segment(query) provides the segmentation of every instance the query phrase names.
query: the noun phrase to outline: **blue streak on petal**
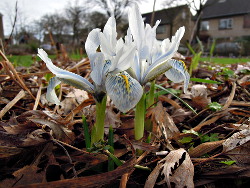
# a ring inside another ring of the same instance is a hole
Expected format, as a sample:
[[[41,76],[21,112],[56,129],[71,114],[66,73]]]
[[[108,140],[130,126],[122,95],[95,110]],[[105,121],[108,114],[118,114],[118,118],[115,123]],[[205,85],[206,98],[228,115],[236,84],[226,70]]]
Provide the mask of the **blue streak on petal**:
[[[188,92],[187,91],[188,86],[190,78],[190,76],[186,69],[185,63],[184,62],[172,59],[167,62],[173,67],[167,71],[166,71],[165,75],[172,81],[176,83],[180,83],[180,82],[184,81],[184,93]]]
[[[50,59],[45,51],[41,49],[38,49],[38,56],[45,62],[47,67],[52,73],[56,75],[57,78],[64,82],[77,88],[82,89],[88,92],[93,93],[94,93],[94,86],[87,80],[79,75],[76,74],[62,69],[55,66]]]
[[[128,73],[124,72],[122,72],[122,73],[114,75],[110,74],[108,74],[105,84],[108,96],[110,97],[115,105],[120,111],[125,112],[126,112],[135,106],[139,101],[143,93],[143,90],[139,82],[131,77]]]

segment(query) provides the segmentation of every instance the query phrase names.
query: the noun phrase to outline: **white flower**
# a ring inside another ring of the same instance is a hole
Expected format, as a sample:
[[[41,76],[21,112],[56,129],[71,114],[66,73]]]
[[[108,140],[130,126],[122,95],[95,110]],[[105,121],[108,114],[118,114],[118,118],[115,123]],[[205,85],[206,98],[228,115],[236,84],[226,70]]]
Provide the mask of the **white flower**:
[[[127,35],[125,38],[125,43],[121,37],[118,41],[117,38],[116,25],[114,17],[110,17],[105,26],[102,33],[99,29],[92,30],[89,34],[85,44],[85,48],[91,64],[93,68],[91,75],[91,77],[96,84],[104,87],[107,94],[112,100],[116,107],[123,112],[125,112],[132,108],[137,104],[141,97],[143,91],[138,81],[131,77],[126,71],[130,67],[133,62],[136,48],[134,42],[127,42]],[[102,64],[100,61],[96,62],[96,58],[100,52],[96,52],[99,46],[101,51],[104,55],[105,60]],[[103,70],[103,74],[99,74],[101,70]]]
[[[91,68],[91,77],[94,83],[92,84],[84,78],[71,72],[56,67],[48,57],[45,51],[41,49],[38,49],[38,55],[46,64],[48,68],[55,76],[50,81],[46,96],[47,100],[56,104],[60,104],[60,102],[56,95],[54,89],[61,81],[80,89],[85,90],[93,94],[97,101],[102,97],[103,93],[107,93],[113,101],[117,108],[123,112],[127,111],[134,107],[138,102],[142,94],[142,89],[138,81],[137,81],[124,71],[130,67],[134,57],[135,49],[134,43],[124,43],[122,39],[117,40],[116,37],[117,37],[115,20],[112,16],[107,22],[102,33],[99,29],[95,29],[90,32],[86,41],[85,46],[86,51],[90,60]],[[98,47],[100,47],[101,52],[97,52]]]
[[[160,22],[158,20],[153,28],[148,24],[145,26],[137,4],[134,4],[129,13],[129,25],[133,39],[136,44],[137,50],[135,57],[135,61],[131,68],[130,73],[134,77],[143,85],[150,81],[154,79],[159,75],[165,72],[165,74],[168,78],[174,82],[179,82],[184,81],[184,92],[186,92],[189,81],[189,75],[183,62],[171,59],[177,50],[181,39],[184,35],[185,29],[184,27],[179,28],[176,33],[172,38],[171,41],[168,39],[163,40],[160,45],[156,38],[156,29]]]

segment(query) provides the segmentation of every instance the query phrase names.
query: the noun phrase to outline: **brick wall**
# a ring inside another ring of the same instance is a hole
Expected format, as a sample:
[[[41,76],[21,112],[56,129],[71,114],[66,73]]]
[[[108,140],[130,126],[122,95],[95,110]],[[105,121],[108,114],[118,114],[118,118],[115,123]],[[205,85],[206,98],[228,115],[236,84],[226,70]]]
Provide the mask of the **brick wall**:
[[[232,38],[244,36],[250,36],[250,28],[245,28],[244,25],[244,16],[235,16],[231,17],[226,17],[221,19],[232,19],[232,28],[228,29],[221,29],[219,28],[219,24],[220,18],[207,20],[208,22],[209,20],[209,30],[207,31],[201,31],[201,34],[204,35],[208,35],[213,38]]]

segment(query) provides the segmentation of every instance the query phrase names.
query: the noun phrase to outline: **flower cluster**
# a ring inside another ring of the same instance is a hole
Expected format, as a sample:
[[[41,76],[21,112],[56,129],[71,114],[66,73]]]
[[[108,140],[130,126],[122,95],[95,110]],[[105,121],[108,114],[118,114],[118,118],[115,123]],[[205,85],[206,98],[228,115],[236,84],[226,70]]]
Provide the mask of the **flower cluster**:
[[[179,82],[184,81],[184,90],[186,92],[189,80],[189,76],[183,62],[171,59],[177,50],[181,39],[185,31],[184,27],[181,27],[172,38],[170,42],[169,38],[164,40],[160,43],[156,39],[156,29],[161,21],[157,21],[154,27],[144,23],[137,4],[134,4],[129,12],[129,27],[127,31],[127,35],[122,39],[117,40],[116,21],[114,17],[109,18],[103,30],[97,29],[93,29],[88,36],[85,44],[85,48],[90,61],[91,69],[91,76],[93,84],[84,78],[71,72],[56,67],[48,57],[44,50],[38,48],[38,55],[46,64],[48,68],[55,76],[50,81],[47,91],[46,99],[56,104],[60,104],[55,92],[54,88],[62,82],[69,84],[77,88],[85,90],[93,94],[97,102],[105,93],[109,96],[117,108],[123,112],[127,111],[134,107],[139,101],[143,94],[143,86],[148,82],[155,79],[159,75],[164,73],[168,78],[174,82]]]

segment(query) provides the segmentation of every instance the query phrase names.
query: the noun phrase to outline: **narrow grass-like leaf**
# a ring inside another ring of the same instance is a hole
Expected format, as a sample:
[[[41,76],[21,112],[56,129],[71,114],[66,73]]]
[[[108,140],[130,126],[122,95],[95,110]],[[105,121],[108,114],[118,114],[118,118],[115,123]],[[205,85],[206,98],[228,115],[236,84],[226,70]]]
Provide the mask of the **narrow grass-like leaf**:
[[[196,53],[190,44],[187,42],[186,44],[188,48],[193,55],[197,54]]]
[[[86,118],[83,114],[82,119],[84,131],[85,140],[86,150],[88,151],[91,146],[91,141],[89,131],[88,125],[86,121]]]
[[[117,166],[120,166],[124,163],[121,161],[113,154],[108,150],[105,150],[105,152],[114,162]]]
[[[108,144],[110,147],[109,152],[113,154],[114,154],[114,135],[112,126],[110,126],[109,129],[108,140]],[[114,170],[114,162],[110,156],[108,159],[108,171],[110,171]]]
[[[223,84],[221,82],[210,80],[203,79],[197,78],[190,78],[190,81],[199,82],[213,84]]]
[[[154,86],[158,87],[158,88],[163,90],[167,92],[168,93],[172,94],[173,96],[177,98],[185,105],[193,112],[196,114],[198,113],[188,104],[176,95],[165,88],[157,84]]]
[[[151,141],[152,133],[149,133],[149,134],[146,140],[146,143],[150,143]]]

